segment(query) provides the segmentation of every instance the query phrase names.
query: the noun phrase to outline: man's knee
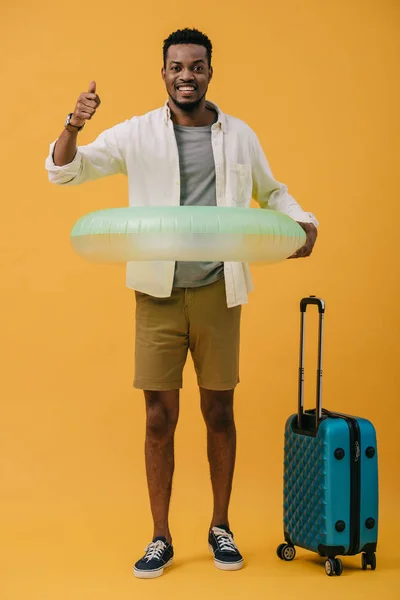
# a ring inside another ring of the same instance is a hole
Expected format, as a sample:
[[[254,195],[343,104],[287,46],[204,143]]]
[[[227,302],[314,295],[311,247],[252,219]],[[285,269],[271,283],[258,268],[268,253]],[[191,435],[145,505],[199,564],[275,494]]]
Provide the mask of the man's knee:
[[[225,391],[206,391],[202,390],[202,411],[208,430],[217,433],[222,433],[232,429],[234,426],[233,399],[233,390]]]
[[[179,413],[179,391],[167,392],[145,391],[146,407],[146,432],[147,436],[155,441],[167,441],[173,437],[178,419]]]

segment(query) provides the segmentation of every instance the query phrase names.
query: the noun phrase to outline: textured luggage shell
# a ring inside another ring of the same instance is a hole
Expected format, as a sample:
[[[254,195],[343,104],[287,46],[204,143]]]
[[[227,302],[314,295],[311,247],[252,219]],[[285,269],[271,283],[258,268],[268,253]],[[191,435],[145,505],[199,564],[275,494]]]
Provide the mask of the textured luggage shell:
[[[358,513],[359,527],[359,543],[355,553],[372,550],[365,546],[377,543],[378,517],[378,480],[376,435],[374,427],[370,421],[357,417],[361,440],[358,459],[355,448],[350,448],[350,438],[349,427],[345,419],[325,417],[320,423],[316,437],[299,434],[292,430],[298,418],[296,413],[287,419],[285,431],[284,486],[284,525],[285,539],[295,545],[326,555],[331,553],[320,551],[330,548],[341,549],[332,555],[348,554],[350,547],[351,491],[351,460],[361,460],[360,509]],[[344,457],[340,459],[335,457],[335,451],[340,448],[344,450]],[[341,521],[346,525],[343,531],[337,531],[335,524]],[[367,519],[374,519],[375,525],[371,530],[366,527]],[[374,454],[370,459],[366,454],[367,448],[375,448]]]

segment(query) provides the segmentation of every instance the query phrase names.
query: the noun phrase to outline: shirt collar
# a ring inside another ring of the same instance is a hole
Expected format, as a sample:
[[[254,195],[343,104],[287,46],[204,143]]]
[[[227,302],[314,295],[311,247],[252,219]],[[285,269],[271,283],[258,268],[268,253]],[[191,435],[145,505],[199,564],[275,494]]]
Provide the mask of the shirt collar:
[[[218,123],[222,131],[227,131],[227,123],[226,118],[224,114],[216,104],[210,101],[206,100],[206,105],[210,108],[214,109],[218,115],[218,119],[217,123]],[[171,117],[171,112],[168,103],[167,99],[164,106],[164,119],[167,125]]]

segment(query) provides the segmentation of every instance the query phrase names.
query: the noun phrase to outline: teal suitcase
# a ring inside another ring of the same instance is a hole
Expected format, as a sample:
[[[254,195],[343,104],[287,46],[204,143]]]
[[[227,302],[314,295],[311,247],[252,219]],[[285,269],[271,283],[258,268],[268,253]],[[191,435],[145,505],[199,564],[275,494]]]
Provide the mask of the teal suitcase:
[[[366,419],[322,409],[321,399],[322,379],[323,326],[325,311],[325,302],[319,298],[312,296],[301,299],[300,308],[301,314],[298,413],[290,416],[286,423],[284,451],[284,543],[277,548],[278,557],[287,561],[294,560],[297,546],[315,552],[326,558],[325,571],[329,576],[342,574],[343,562],[338,556],[361,554],[361,565],[364,570],[369,566],[375,571],[378,527],[378,461],[376,432],[372,423]],[[319,316],[317,387],[317,405],[315,410],[304,410],[304,338],[306,309],[309,304],[318,306]]]

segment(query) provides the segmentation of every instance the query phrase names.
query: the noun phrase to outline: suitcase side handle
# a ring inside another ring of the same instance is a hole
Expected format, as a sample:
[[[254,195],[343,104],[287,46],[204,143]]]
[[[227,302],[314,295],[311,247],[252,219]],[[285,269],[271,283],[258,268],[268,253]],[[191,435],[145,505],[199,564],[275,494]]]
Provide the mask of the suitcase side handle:
[[[299,376],[298,405],[298,428],[302,429],[303,424],[304,404],[304,351],[305,329],[305,316],[307,305],[314,305],[318,306],[319,316],[318,349],[317,381],[316,398],[316,407],[315,430],[317,432],[322,414],[322,364],[323,342],[323,327],[325,311],[325,302],[321,299],[314,296],[301,299],[300,306],[301,317],[300,330],[300,353]]]

